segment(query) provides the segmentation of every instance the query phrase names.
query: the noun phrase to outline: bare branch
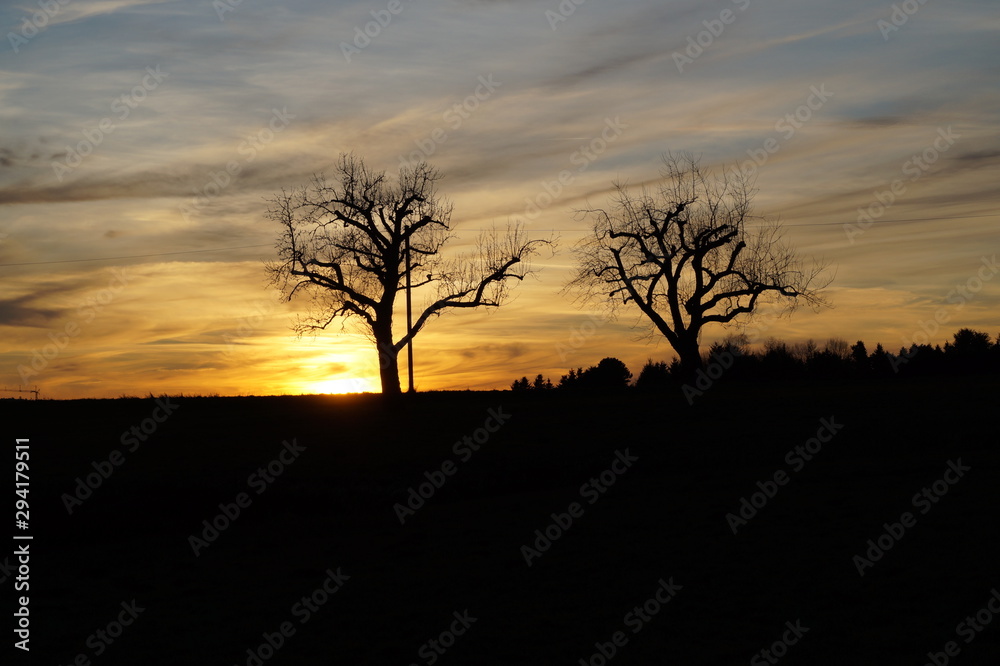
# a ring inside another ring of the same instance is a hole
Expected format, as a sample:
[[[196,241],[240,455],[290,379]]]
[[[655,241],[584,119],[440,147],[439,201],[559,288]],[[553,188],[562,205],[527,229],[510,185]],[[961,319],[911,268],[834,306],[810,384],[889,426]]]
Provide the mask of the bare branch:
[[[589,209],[577,212],[592,223],[592,232],[573,249],[577,262],[576,274],[566,287],[584,301],[601,301],[613,308],[635,305],[648,321],[667,338],[687,366],[699,365],[698,340],[704,324],[729,322],[751,316],[763,302],[782,302],[790,312],[800,301],[817,308],[828,304],[820,293],[831,281],[823,276],[826,265],[816,262],[804,263],[782,239],[780,224],[769,222],[751,228],[753,184],[734,172],[715,177],[703,170],[694,155],[664,155],[663,179],[656,193],[630,190],[618,182],[611,209]]]
[[[448,262],[440,255],[452,236],[450,224],[452,205],[439,196],[434,188],[441,175],[426,163],[402,168],[393,184],[382,171],[370,170],[359,157],[347,153],[337,161],[335,182],[328,182],[323,175],[316,175],[307,187],[278,193],[270,202],[267,217],[281,227],[276,247],[278,260],[265,265],[272,281],[287,299],[306,297],[311,311],[294,326],[299,333],[325,330],[333,321],[357,321],[375,343],[380,354],[383,392],[399,393],[396,354],[432,317],[452,308],[498,307],[506,300],[512,280],[520,281],[530,272],[529,259],[552,240],[528,240],[519,226],[484,234],[475,253]],[[412,290],[437,285],[437,296],[418,318],[411,332],[396,340],[393,334],[395,304],[409,277]]]

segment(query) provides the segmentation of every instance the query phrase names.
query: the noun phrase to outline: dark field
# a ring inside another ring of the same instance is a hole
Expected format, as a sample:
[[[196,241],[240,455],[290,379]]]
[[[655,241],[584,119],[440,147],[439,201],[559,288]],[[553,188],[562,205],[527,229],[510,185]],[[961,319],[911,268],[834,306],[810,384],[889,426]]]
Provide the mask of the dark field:
[[[154,414],[154,400],[0,401],[8,452],[17,437],[31,439],[31,656],[16,663],[71,664],[78,655],[99,664],[603,664],[597,644],[605,644],[609,664],[925,664],[954,640],[952,664],[1000,664],[1000,616],[976,631],[959,623],[983,610],[999,582],[997,383],[980,379],[899,383],[719,384],[690,406],[679,396],[514,395],[508,392],[418,394],[395,411],[384,408],[377,397],[172,398],[178,409],[130,453],[121,434]],[[456,466],[441,488],[401,526],[393,507],[449,460]],[[725,517],[781,469],[790,478],[734,535]],[[117,448],[125,459],[69,516],[62,498]],[[906,512],[916,520],[861,577],[853,560]],[[575,501],[583,512],[528,566],[521,551]],[[245,492],[251,502],[195,556],[189,540]],[[818,434],[822,418],[844,426],[797,472],[785,454]],[[452,445],[483,426],[492,407],[511,416],[477,451]],[[305,450],[268,483],[251,474],[272,462],[293,437]],[[110,644],[97,637],[133,599],[142,612]],[[312,611],[300,603],[340,569],[342,587]],[[957,459],[970,470],[937,485],[947,493],[913,503],[913,496],[934,485]],[[632,613],[661,589],[661,580],[675,584],[674,597],[655,612]],[[293,631],[267,659],[248,658],[283,624]],[[636,460],[619,475],[605,471],[625,448]],[[614,485],[580,489],[603,472]],[[1,585],[8,600],[14,597],[12,573]],[[784,637],[795,643],[762,656]],[[809,629],[795,639],[785,622]],[[466,631],[453,613],[475,618]]]

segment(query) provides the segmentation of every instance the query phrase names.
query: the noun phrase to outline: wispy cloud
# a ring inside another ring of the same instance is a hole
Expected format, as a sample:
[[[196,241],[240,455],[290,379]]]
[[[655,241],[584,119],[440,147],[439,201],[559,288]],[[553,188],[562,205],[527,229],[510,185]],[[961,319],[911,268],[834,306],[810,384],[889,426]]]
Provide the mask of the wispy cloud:
[[[876,24],[892,10],[862,2],[749,3],[682,74],[671,57],[735,3],[582,3],[554,31],[544,11],[558,9],[558,2],[428,0],[410,3],[348,62],[341,52],[382,4],[242,1],[221,20],[210,1],[72,0],[19,50],[0,50],[0,261],[5,283],[0,322],[7,346],[0,380],[17,383],[17,366],[104,284],[108,266],[125,265],[139,275],[46,370],[41,382],[50,395],[114,395],[148,390],[297,392],[328,378],[377,377],[377,358],[363,337],[330,333],[299,340],[288,329],[298,304],[278,304],[246,337],[225,339],[267,294],[262,267],[276,232],[264,217],[267,197],[331,168],[339,152],[353,150],[390,172],[439,127],[448,136],[435,144],[429,160],[443,171],[442,192],[455,203],[456,249],[468,249],[480,227],[519,217],[535,235],[557,229],[566,248],[586,232],[574,209],[607,203],[613,181],[654,186],[663,152],[689,149],[716,170],[744,163],[772,137],[779,147],[755,168],[758,212],[782,218],[795,245],[838,264],[834,312],[797,315],[772,333],[789,338],[841,336],[893,343],[987,253],[997,251],[1000,96],[996,89],[997,21],[992,1],[969,1],[956,8],[928,3],[886,41]],[[563,362],[554,350],[584,314],[558,291],[570,274],[571,257],[565,253],[542,261],[538,279],[525,281],[509,309],[440,318],[418,337],[417,375],[421,388],[503,387],[519,375],[550,374],[617,355],[636,370],[647,357],[669,358],[669,348],[642,339],[632,316],[605,325]],[[951,126],[961,135],[856,243],[849,243],[842,229],[932,143],[938,128]],[[961,312],[968,325],[989,325],[1000,299],[992,284]],[[0,26],[16,31],[38,4],[22,1],[0,7]],[[551,202],[526,219],[530,204],[565,170],[573,177]],[[812,85],[834,92],[821,109],[802,115]],[[502,83],[488,99],[468,101],[480,76]],[[614,142],[600,146],[601,131],[609,117],[628,126]],[[168,75],[154,88],[139,90],[149,67]],[[279,133],[268,128],[276,109],[293,116]],[[78,165],[63,174],[54,165],[85,151]],[[131,258],[90,263],[49,263],[101,257]],[[601,147],[594,159],[580,160],[581,151]],[[450,120],[457,104],[464,114],[457,128]],[[114,127],[95,135],[106,117]],[[231,163],[239,172],[222,178]]]

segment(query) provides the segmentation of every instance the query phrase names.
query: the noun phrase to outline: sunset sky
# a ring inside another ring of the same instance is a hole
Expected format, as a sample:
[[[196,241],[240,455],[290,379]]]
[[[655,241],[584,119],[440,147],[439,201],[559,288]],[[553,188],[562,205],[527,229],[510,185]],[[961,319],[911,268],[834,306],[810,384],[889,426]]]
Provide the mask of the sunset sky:
[[[840,337],[898,349],[943,307],[948,319],[929,340],[941,344],[961,326],[999,333],[1000,278],[983,264],[1000,250],[1000,14],[995,0],[901,3],[736,0],[669,2],[382,0],[330,3],[313,0],[51,0],[47,3],[17,0],[0,5],[0,119],[0,318],[2,386],[39,385],[43,397],[62,398],[171,393],[268,394],[378,388],[377,359],[365,337],[333,328],[315,338],[297,339],[290,328],[299,303],[281,303],[267,287],[262,262],[273,258],[278,227],[264,218],[266,199],[333,166],[339,153],[353,150],[373,166],[393,172],[417,150],[445,175],[438,189],[454,203],[455,251],[468,250],[482,227],[520,219],[535,238],[558,232],[559,252],[536,261],[539,272],[516,289],[514,301],[498,311],[453,313],[434,320],[415,342],[418,389],[505,388],[520,375],[558,375],[615,355],[637,373],[646,358],[670,359],[673,351],[628,314],[610,322],[560,293],[573,265],[569,249],[586,231],[573,209],[607,203],[612,182],[649,183],[656,179],[664,152],[691,151],[712,169],[751,168],[757,180],[756,213],[783,220],[789,241],[804,255],[826,257],[837,269],[828,294],[835,307],[816,314],[805,308],[766,332],[789,342]],[[989,277],[962,303],[948,295],[977,274]],[[868,206],[877,215],[864,233],[849,233]],[[545,194],[563,169],[573,178],[554,198]],[[593,320],[595,331],[580,342],[573,329]],[[728,332],[720,328],[705,332],[704,345]]]

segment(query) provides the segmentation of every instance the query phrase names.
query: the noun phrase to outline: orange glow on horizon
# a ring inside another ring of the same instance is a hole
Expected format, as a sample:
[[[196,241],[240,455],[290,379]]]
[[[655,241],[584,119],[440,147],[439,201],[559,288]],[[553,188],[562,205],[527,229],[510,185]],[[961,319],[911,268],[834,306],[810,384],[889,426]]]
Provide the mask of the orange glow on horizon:
[[[380,390],[372,381],[366,378],[355,377],[353,378],[342,378],[327,380],[316,382],[306,385],[303,389],[302,393],[319,394],[340,394],[374,392],[379,392]]]

